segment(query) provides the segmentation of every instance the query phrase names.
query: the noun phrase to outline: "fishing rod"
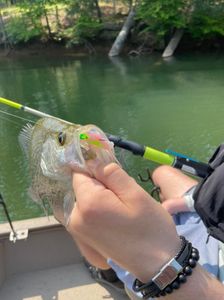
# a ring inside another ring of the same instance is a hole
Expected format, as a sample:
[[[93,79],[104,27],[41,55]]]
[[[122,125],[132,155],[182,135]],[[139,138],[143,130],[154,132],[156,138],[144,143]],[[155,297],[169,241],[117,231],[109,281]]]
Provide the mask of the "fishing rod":
[[[211,169],[208,164],[194,160],[194,159],[178,153],[170,151],[164,152],[157,150],[151,147],[139,144],[133,141],[126,140],[120,137],[110,134],[106,134],[109,140],[114,143],[114,146],[124,149],[131,152],[135,155],[137,155],[154,162],[160,164],[173,166],[173,167],[181,170],[195,176],[203,178],[207,176],[211,171]],[[53,118],[67,122],[67,121],[61,119],[32,108],[2,97],[0,97],[0,103],[4,104],[11,107],[24,111],[39,117],[49,117]]]
[[[135,155],[141,156],[146,159],[162,165],[169,165],[181,170],[185,172],[198,177],[204,178],[212,171],[209,165],[205,163],[197,161],[191,158],[176,152],[170,151],[172,150],[167,150],[167,152],[163,152],[155,149],[151,147],[139,144],[135,142],[123,139],[117,136],[108,134],[107,136],[109,140],[113,142],[115,146],[125,149],[131,152]]]

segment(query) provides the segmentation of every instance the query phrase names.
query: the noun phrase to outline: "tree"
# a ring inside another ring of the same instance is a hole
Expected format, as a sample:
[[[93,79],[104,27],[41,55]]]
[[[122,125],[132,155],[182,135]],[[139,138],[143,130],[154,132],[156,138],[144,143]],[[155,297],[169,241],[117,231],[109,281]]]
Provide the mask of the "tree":
[[[110,50],[108,55],[111,57],[119,55],[123,48],[128,35],[131,28],[134,24],[134,18],[136,13],[134,8],[132,8],[129,13],[128,17],[125,22],[122,28],[112,46]]]

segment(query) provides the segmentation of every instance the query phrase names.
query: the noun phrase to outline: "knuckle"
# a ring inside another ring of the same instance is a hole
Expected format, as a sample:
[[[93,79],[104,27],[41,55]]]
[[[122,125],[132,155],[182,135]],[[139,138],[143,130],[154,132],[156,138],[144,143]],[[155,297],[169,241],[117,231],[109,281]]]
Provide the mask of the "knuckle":
[[[113,177],[117,175],[117,173],[119,173],[121,169],[119,165],[115,163],[110,163],[112,164],[107,165],[104,170],[104,176],[107,178]]]
[[[70,219],[67,229],[71,234],[75,236],[84,235],[88,234],[89,230],[93,227],[92,225],[94,218],[95,220],[93,212],[86,206],[84,207],[78,208],[75,215]]]
[[[100,203],[99,199],[102,199],[102,195],[98,193],[94,193],[94,195],[90,193],[88,193],[88,196],[81,200],[83,201],[78,204],[79,212],[80,216],[85,223],[85,224],[94,223],[95,223],[100,216],[101,212],[100,207]]]
[[[87,224],[91,222],[92,223],[97,217],[97,211],[94,205],[89,202],[82,205],[82,207],[80,209],[80,214],[84,222]]]

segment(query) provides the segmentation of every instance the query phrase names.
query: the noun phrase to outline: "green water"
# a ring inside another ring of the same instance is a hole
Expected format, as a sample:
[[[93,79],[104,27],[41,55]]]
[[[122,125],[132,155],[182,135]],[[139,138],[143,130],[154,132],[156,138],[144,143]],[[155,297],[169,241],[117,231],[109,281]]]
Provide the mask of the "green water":
[[[5,59],[0,61],[0,95],[7,98],[16,100],[24,104],[45,112],[76,123],[94,123],[106,131],[156,148],[160,150],[171,149],[188,155],[199,160],[206,161],[217,145],[224,140],[224,56],[207,55],[202,57],[194,56],[177,57],[170,60],[162,60],[159,56],[135,58],[128,58],[112,61],[105,57],[95,57],[78,59],[70,58],[39,58],[35,57],[17,60]],[[0,113],[0,192],[3,194],[13,220],[29,218],[44,215],[43,211],[29,199],[26,192],[29,180],[25,161],[18,144],[18,133],[26,122],[12,117],[8,117]],[[123,152],[118,154],[129,173],[136,178],[139,172],[144,174],[146,167],[154,168],[153,164],[138,157]],[[37,120],[32,116],[1,105],[0,109],[32,120]],[[4,222],[5,218],[0,207],[0,222]]]

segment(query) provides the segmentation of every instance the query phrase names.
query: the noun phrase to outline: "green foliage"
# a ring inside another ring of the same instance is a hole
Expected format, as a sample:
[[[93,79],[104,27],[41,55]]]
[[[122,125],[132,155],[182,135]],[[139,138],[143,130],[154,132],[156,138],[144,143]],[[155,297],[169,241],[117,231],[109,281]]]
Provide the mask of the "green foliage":
[[[68,8],[67,10],[70,15],[83,16],[88,16],[89,18],[99,20],[98,9],[99,7],[98,0],[67,0]]]
[[[85,16],[81,16],[75,24],[75,25],[68,28],[64,30],[63,37],[65,37],[67,41],[67,46],[69,47],[75,44],[79,44],[86,40],[91,40],[95,38],[102,27],[102,24],[92,20]]]
[[[48,7],[55,5],[62,1],[52,0],[21,0],[17,2],[17,7],[16,14],[12,13],[9,19],[6,24],[6,30],[8,35],[13,43],[26,42],[30,40],[40,38],[38,39],[45,40],[52,39],[52,31],[50,25],[48,14]]]
[[[106,6],[121,5],[121,3],[128,8],[135,5],[137,8],[137,18],[140,22],[142,28],[146,35],[148,31],[160,40],[176,28],[183,28],[190,33],[190,35],[198,39],[202,39],[213,38],[219,36],[224,36],[224,0],[118,0],[106,0],[101,2],[95,0],[17,0],[16,4],[2,9],[2,15],[7,19],[6,24],[6,31],[12,42],[16,43],[21,42],[26,42],[33,39],[47,40],[51,39],[59,41],[63,39],[70,45],[85,42],[97,38],[106,18],[106,14],[101,12],[100,4]],[[5,2],[0,0],[2,4]]]
[[[144,30],[153,31],[158,37],[164,36],[175,28],[184,28],[189,31],[192,36],[202,38],[213,37],[217,35],[224,35],[224,2],[216,0],[149,0],[141,0],[138,11],[138,18],[143,21],[144,21],[147,26]]]
[[[94,38],[102,27],[102,25],[98,22],[87,16],[80,16],[74,28],[75,28],[76,35],[80,38],[86,38],[86,39],[90,38]]]
[[[19,4],[19,9],[16,15],[12,16],[6,24],[6,30],[8,35],[10,39],[13,43],[26,42],[32,39],[36,38],[40,38],[45,34],[44,29],[41,18],[43,17],[44,13],[45,6],[44,5],[44,1],[35,1],[31,6],[31,2],[28,0],[22,0]]]
[[[68,9],[68,15],[72,16],[73,20],[72,24],[69,28],[65,30],[65,34],[69,39],[68,45],[76,44],[85,40],[94,39],[102,28],[101,19],[101,12],[99,6],[98,1],[94,0],[73,0],[66,2],[69,4]]]
[[[101,11],[97,0],[68,0],[64,1],[54,0],[21,0],[17,2],[18,10],[16,16],[12,16],[7,23],[6,29],[9,36],[13,43],[26,42],[34,38],[36,39],[45,40],[51,39],[60,40],[64,37],[67,41],[69,40],[70,45],[84,40],[93,39],[98,33],[102,26],[101,23]],[[63,3],[67,8],[66,10],[69,21],[68,27],[59,28],[60,24],[58,14],[56,15],[56,5]],[[55,15],[52,17],[52,10]],[[55,21],[56,25],[52,26]],[[51,13],[48,12],[49,9]]]
[[[224,2],[220,1],[196,0],[194,2],[194,9],[192,13],[191,20],[189,23],[189,30],[193,37],[202,39],[205,38],[210,38],[218,36],[224,36]]]
[[[32,39],[40,37],[43,33],[43,29],[41,25],[36,23],[35,22],[35,26],[29,18],[22,17],[20,16],[16,16],[18,17],[11,18],[8,22],[6,26],[6,29],[8,36],[12,43],[16,44],[17,43],[23,42],[27,42]]]
[[[187,18],[185,13],[188,6],[187,1],[183,0],[143,0],[140,4],[137,12],[138,18],[144,21],[147,25],[147,30],[154,31],[157,35],[162,36],[164,35],[173,28],[182,28],[186,26]]]

